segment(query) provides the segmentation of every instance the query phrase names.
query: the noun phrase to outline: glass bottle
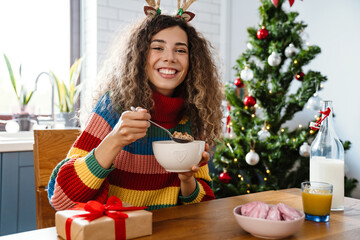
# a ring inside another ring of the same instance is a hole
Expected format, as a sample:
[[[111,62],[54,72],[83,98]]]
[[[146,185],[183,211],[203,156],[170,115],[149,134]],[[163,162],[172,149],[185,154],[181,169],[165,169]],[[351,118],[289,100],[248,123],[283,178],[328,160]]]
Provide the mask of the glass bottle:
[[[317,181],[331,183],[333,186],[333,195],[331,209],[333,211],[340,211],[344,210],[344,149],[334,129],[333,122],[333,112],[332,101],[326,100],[321,103],[321,111],[324,112],[329,108],[331,113],[327,116],[323,113],[320,119],[325,118],[322,122],[318,133],[311,145],[310,154],[310,181]]]

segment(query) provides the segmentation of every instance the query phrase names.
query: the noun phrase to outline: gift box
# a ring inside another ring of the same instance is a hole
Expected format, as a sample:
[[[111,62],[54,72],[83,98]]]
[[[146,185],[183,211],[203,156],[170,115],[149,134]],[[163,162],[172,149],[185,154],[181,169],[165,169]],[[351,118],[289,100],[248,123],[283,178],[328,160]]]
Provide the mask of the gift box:
[[[85,204],[81,204],[72,210],[58,211],[55,216],[56,227],[57,233],[61,238],[69,240],[95,240],[99,239],[106,240],[130,239],[153,234],[152,233],[152,212],[144,210],[137,210],[143,208],[119,206],[118,201],[116,205],[112,204],[108,204],[103,205],[95,201],[91,201]],[[89,207],[90,203],[93,205]]]

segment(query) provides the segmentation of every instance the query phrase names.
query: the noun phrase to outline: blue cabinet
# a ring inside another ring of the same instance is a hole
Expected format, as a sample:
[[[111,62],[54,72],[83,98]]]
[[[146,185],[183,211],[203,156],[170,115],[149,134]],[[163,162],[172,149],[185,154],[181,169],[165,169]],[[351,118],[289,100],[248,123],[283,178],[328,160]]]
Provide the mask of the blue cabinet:
[[[0,236],[20,232],[32,230],[36,229],[36,214],[35,191],[33,153],[31,150],[26,152],[18,152],[0,153]]]

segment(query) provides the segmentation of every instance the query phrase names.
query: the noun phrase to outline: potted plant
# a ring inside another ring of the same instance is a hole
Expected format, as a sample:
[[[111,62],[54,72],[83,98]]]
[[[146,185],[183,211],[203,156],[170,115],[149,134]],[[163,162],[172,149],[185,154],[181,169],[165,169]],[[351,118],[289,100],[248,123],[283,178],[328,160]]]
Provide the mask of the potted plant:
[[[8,58],[5,54],[3,54],[7,67],[9,75],[11,82],[19,103],[19,110],[17,110],[13,113],[13,117],[19,124],[19,130],[22,131],[29,131],[31,127],[31,118],[30,114],[27,109],[28,104],[31,99],[33,95],[34,91],[28,91],[21,80],[21,66],[20,64],[19,71],[19,76],[20,80],[16,81],[12,67],[10,62]]]
[[[84,83],[77,84],[80,74],[82,65],[83,57],[75,61],[72,65],[70,69],[70,75],[68,81],[61,80],[50,70],[50,75],[54,78],[56,83],[58,95],[58,107],[60,111],[60,116],[65,122],[65,127],[76,127],[77,124],[76,113],[74,110],[74,107],[78,100],[83,84]]]

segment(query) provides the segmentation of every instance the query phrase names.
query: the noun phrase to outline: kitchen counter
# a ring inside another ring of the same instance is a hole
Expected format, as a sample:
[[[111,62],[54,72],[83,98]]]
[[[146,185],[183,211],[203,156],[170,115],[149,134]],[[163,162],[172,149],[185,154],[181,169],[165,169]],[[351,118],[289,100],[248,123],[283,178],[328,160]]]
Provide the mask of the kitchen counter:
[[[22,132],[14,133],[0,132],[0,153],[3,152],[16,152],[29,151],[33,151],[33,146],[34,142],[33,131],[26,131]]]

